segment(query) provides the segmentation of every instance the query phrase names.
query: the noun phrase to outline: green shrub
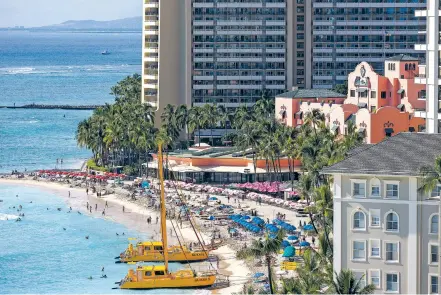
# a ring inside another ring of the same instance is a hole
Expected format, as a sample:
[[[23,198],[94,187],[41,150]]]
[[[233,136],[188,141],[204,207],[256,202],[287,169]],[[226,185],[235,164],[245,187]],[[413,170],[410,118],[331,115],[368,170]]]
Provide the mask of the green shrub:
[[[94,159],[89,159],[86,164],[88,168],[94,170],[104,172],[109,172],[109,170],[107,168],[99,166],[95,163]]]

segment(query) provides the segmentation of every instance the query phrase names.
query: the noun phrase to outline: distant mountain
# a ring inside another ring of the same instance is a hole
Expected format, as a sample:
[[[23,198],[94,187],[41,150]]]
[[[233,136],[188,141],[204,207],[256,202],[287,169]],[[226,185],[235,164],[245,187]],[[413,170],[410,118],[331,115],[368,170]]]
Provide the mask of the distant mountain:
[[[142,31],[142,17],[132,17],[123,19],[107,21],[83,20],[71,20],[64,22],[60,24],[47,26],[30,28],[30,30],[58,31]]]

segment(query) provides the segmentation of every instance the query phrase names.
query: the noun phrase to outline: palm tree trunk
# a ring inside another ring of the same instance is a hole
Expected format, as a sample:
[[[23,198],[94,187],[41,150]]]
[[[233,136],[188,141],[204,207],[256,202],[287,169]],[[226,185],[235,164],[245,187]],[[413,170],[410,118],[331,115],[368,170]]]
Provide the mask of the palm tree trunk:
[[[274,290],[272,277],[271,268],[271,256],[267,254],[266,259],[268,273],[268,277],[270,289],[270,294],[274,294]]]
[[[212,125],[210,130],[211,132],[211,145],[213,148],[214,144],[213,130]]]
[[[199,135],[198,142],[200,148],[201,140],[200,127],[198,123],[198,133]]]

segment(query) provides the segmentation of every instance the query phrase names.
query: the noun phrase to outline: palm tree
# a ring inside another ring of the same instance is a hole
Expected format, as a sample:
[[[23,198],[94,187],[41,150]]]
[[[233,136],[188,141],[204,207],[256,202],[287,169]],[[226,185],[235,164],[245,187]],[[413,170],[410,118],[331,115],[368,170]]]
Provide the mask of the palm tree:
[[[189,111],[186,105],[181,105],[177,108],[176,113],[176,122],[178,126],[179,129],[182,130],[184,129],[187,135],[186,138],[187,142],[187,146],[189,146],[189,122],[188,118],[189,114]]]
[[[234,117],[234,126],[236,129],[237,130],[242,128],[243,124],[248,121],[252,121],[253,120],[253,116],[247,106],[243,105],[241,105],[235,110]]]
[[[216,126],[221,118],[221,114],[219,112],[219,108],[214,104],[205,104],[203,107],[204,114],[206,118],[206,122],[209,128],[210,128],[211,136],[211,146],[214,146],[214,143],[213,130]]]
[[[351,270],[341,270],[339,274],[335,273],[335,279],[333,282],[333,292],[337,294],[371,294],[375,291],[375,287],[372,283],[363,287],[362,284],[363,277],[358,279],[357,280]]]
[[[274,294],[274,289],[272,277],[271,265],[271,261],[272,255],[276,254],[279,252],[281,245],[284,233],[279,232],[277,237],[275,239],[269,238],[268,234],[264,239],[254,240],[249,250],[250,255],[254,257],[265,257],[267,267],[269,284],[271,293],[269,294]]]
[[[270,99],[268,93],[264,90],[262,93],[261,99],[257,100],[256,104],[254,105],[253,109],[259,117],[264,118],[268,118],[275,113],[275,108],[274,99]]]
[[[188,119],[189,128],[190,128],[189,132],[193,132],[196,129],[198,131],[199,145],[200,146],[201,141],[200,130],[206,126],[207,125],[206,116],[204,113],[204,110],[200,107],[197,106],[190,109]]]
[[[440,154],[437,158],[436,156],[435,162],[433,166],[426,165],[421,167],[419,172],[423,178],[422,177],[422,182],[421,186],[419,190],[425,193],[431,193],[437,186],[437,185],[441,184],[441,156]]]

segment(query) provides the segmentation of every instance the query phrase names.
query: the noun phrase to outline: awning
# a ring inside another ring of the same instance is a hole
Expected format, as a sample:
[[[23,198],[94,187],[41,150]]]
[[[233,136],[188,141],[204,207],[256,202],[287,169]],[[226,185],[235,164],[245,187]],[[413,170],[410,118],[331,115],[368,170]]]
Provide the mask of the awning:
[[[368,91],[367,90],[367,88],[358,88],[357,87],[356,92],[361,93]]]
[[[404,111],[404,104],[399,104],[397,107],[399,110]]]
[[[358,106],[360,108],[367,108],[367,103],[358,103],[357,107]]]
[[[400,89],[396,92],[399,94],[405,93],[404,92],[405,90],[404,89]]]
[[[363,127],[362,127],[358,129],[358,133],[364,133],[366,129]]]
[[[333,128],[332,126],[331,131],[335,132],[339,127],[338,125],[333,125]]]
[[[394,132],[393,128],[385,128],[385,132],[386,134],[390,134],[394,133]]]

